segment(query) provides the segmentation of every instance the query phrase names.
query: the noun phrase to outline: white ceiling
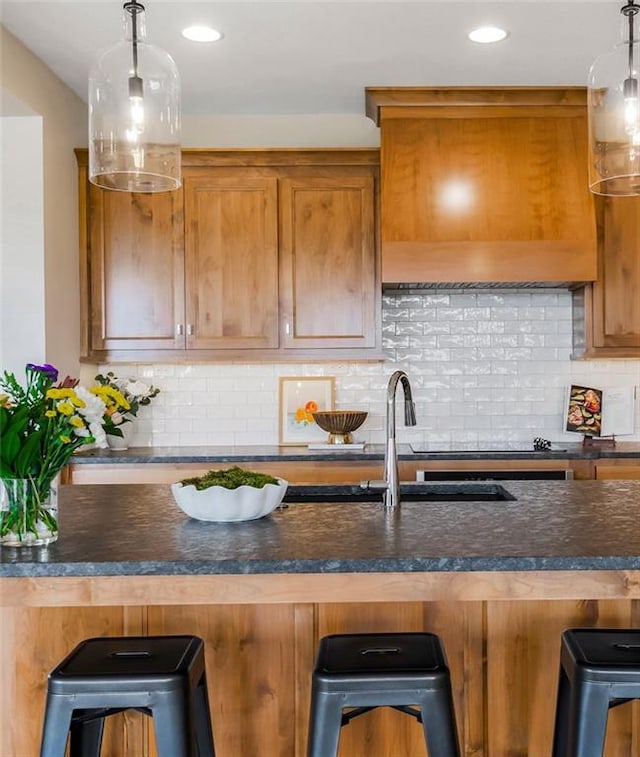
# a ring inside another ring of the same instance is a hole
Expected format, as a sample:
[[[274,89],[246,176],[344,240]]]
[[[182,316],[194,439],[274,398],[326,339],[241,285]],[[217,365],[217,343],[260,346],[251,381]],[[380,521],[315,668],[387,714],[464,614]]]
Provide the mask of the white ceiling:
[[[257,114],[364,113],[365,86],[442,85],[585,85],[592,60],[620,39],[620,2],[510,0],[496,3],[445,0],[420,2],[343,0],[335,2],[292,1],[177,2],[142,0],[146,6],[148,41],[170,51],[181,74],[184,114]],[[122,2],[2,0],[0,4],[2,23],[86,101],[87,76],[96,51],[122,39]],[[180,37],[181,28],[196,23],[209,23],[224,33],[224,40],[213,45],[191,43]],[[467,32],[480,24],[501,25],[511,32],[507,40],[494,45],[476,45],[466,38]]]

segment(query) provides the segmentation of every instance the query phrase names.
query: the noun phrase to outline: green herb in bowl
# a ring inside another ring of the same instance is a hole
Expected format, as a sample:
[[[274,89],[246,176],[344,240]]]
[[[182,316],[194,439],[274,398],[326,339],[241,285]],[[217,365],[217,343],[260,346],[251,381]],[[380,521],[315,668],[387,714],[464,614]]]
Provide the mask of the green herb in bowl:
[[[246,470],[236,466],[229,469],[223,470],[212,470],[199,477],[184,479],[179,482],[184,486],[192,485],[198,490],[203,490],[215,486],[219,486],[229,489],[235,489],[241,486],[250,486],[256,488],[262,488],[268,484],[278,485],[280,480],[270,475]]]

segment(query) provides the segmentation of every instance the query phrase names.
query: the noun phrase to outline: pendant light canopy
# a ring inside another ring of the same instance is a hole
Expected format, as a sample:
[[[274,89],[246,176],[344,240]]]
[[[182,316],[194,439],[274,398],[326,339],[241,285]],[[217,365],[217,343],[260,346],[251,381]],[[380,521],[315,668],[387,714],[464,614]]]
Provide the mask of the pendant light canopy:
[[[629,196],[640,195],[640,132],[639,41],[638,37],[640,17],[636,18],[640,8],[631,0],[619,10],[622,15],[622,40],[613,50],[598,57],[593,64],[589,73],[588,100],[590,155],[590,190],[596,194],[614,196]]]
[[[126,2],[123,7],[125,39],[102,52],[91,71],[89,81],[89,177],[91,182],[106,189],[134,192],[159,192],[177,189],[181,183],[180,129],[180,82],[176,65],[168,52],[146,42],[145,9],[139,2]]]

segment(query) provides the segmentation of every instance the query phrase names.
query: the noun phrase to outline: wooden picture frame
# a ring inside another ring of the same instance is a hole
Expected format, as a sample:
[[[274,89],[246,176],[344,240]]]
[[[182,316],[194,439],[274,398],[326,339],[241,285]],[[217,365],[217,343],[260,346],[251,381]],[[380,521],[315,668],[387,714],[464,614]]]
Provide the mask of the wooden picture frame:
[[[306,445],[310,443],[327,441],[327,433],[316,424],[311,415],[312,410],[333,410],[335,383],[334,376],[323,376],[305,377],[293,376],[291,377],[280,377],[279,390],[279,445]]]

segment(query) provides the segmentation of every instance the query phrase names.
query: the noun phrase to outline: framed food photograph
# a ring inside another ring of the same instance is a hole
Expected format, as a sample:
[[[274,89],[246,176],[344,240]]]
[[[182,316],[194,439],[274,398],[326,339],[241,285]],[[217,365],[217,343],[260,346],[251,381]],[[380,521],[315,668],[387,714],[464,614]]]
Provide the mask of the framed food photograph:
[[[297,377],[280,377],[279,395],[280,445],[305,445],[309,443],[326,441],[326,433],[315,422],[312,413],[321,410],[333,410],[334,394],[334,377]]]
[[[602,424],[602,390],[583,386],[571,385],[569,393],[566,430],[592,436],[600,436]]]

